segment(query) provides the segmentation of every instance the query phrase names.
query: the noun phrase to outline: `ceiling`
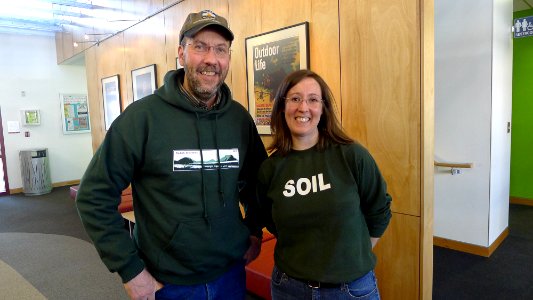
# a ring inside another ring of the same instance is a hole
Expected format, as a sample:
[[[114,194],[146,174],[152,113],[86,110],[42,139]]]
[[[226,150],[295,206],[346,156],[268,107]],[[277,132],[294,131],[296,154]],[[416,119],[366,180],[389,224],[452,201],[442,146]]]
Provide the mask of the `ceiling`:
[[[87,32],[106,32],[112,34],[122,30],[138,22],[142,18],[134,13],[128,13],[121,9],[121,0],[115,0],[42,0],[0,0],[0,33],[8,33],[26,35],[43,35],[54,36],[57,31],[72,31],[69,27],[87,28]]]
[[[66,30],[70,27],[75,27],[88,28],[87,32],[105,32],[112,34],[120,31],[136,23],[145,17],[141,15],[144,12],[126,12],[121,9],[121,0],[8,0],[0,0],[0,33],[24,34],[29,35],[43,35],[54,36],[55,32]],[[533,0],[513,0],[513,11],[519,11],[533,8]]]

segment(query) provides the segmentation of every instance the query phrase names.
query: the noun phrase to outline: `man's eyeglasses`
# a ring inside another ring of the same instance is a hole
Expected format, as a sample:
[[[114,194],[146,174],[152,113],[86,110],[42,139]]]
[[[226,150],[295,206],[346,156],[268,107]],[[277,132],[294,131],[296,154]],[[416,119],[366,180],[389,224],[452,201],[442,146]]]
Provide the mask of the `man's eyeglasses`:
[[[217,58],[225,58],[229,57],[230,53],[230,48],[225,45],[210,46],[204,43],[200,42],[195,42],[191,43],[187,43],[186,46],[192,46],[191,48],[194,53],[201,55],[206,55],[212,47],[214,53]]]
[[[309,107],[311,107],[315,108],[319,106],[323,101],[323,100],[317,97],[311,97],[307,99],[302,98],[298,96],[292,96],[290,97],[286,97],[285,99],[288,106],[296,107],[300,105],[301,103],[305,101]]]

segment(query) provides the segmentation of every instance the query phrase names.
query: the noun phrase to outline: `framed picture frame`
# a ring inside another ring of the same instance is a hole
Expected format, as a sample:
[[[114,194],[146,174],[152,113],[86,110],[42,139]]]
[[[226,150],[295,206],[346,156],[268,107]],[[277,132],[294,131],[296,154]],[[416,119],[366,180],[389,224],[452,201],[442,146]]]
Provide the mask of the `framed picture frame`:
[[[252,116],[260,134],[271,134],[270,124],[273,101],[278,87],[282,80],[291,72],[301,69],[307,69],[309,66],[309,22],[303,22],[287,27],[245,38],[246,68],[248,103],[249,111]]]
[[[121,112],[122,110],[122,106],[120,97],[119,74],[108,77],[102,79],[102,88],[103,98],[104,116],[105,130],[107,131],[110,127],[112,123]]]
[[[146,96],[151,95],[155,91],[156,87],[156,64],[152,64],[141,68],[135,69],[131,71],[132,79],[133,101],[136,101]]]
[[[39,109],[24,109],[26,110],[21,110],[21,114],[22,124],[26,126],[37,126],[41,124],[41,120],[40,111]]]
[[[67,134],[86,133],[91,131],[90,129],[89,106],[87,95],[83,94],[60,94],[60,103],[62,120],[62,124],[63,134]]]

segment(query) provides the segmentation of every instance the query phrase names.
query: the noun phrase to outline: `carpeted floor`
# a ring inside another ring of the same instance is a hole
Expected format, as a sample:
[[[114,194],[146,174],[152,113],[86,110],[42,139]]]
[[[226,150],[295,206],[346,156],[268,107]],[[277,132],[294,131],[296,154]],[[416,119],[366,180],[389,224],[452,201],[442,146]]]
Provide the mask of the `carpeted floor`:
[[[92,244],[86,241],[67,236],[50,234],[12,232],[14,233],[0,233],[0,259],[12,268],[39,292],[45,299],[128,299],[118,276],[111,274],[101,262]],[[15,284],[22,281],[16,278],[4,278],[5,281],[0,282],[1,289],[6,291]],[[1,294],[0,299],[26,299],[26,291],[19,291],[11,298],[5,298],[6,294]]]
[[[434,247],[434,277],[433,300],[445,300],[449,299],[458,300],[476,300],[481,299],[486,300],[498,299],[520,300],[533,299],[533,206],[510,205],[509,226],[509,235],[493,254],[488,258],[483,257],[439,247]]]
[[[59,187],[48,194],[36,196],[27,196],[20,194],[0,197],[0,300],[34,300],[70,300],[99,299],[113,300],[128,299],[118,275],[109,272],[99,258],[82,225],[73,202],[69,196],[69,187]],[[245,300],[260,300],[256,296],[249,294]]]
[[[74,202],[69,198],[69,187],[61,187],[59,188],[54,188],[51,193],[37,196],[26,196],[23,194],[17,194],[0,197],[0,232],[14,232],[45,233],[65,235],[88,241],[90,241],[82,225],[76,210]]]
[[[28,197],[21,194],[0,197],[0,299],[12,300],[21,299],[128,299],[119,277],[109,272],[101,261],[95,249],[84,231],[72,201],[68,197],[68,187],[54,189],[52,193],[45,195]]]

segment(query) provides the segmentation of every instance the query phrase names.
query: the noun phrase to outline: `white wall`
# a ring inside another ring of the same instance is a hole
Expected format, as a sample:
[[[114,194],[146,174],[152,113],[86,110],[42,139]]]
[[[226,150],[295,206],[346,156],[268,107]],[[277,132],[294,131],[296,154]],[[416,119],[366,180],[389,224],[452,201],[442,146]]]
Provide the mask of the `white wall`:
[[[510,139],[495,131],[505,129],[502,120],[507,121],[511,103],[511,70],[512,52],[508,52],[509,24],[506,32],[501,29],[506,19],[508,24],[512,23],[512,1],[508,0],[473,0],[469,1],[455,0],[435,0],[435,160],[442,162],[473,163],[473,169],[464,169],[461,175],[451,175],[448,168],[435,168],[435,218],[434,235],[439,237],[486,247],[507,227],[508,209]],[[496,110],[504,110],[503,116]],[[493,7],[492,2],[499,3]]]
[[[512,26],[513,8],[509,0],[494,0],[493,25],[493,63],[492,80],[493,84],[492,95],[492,119],[491,156],[490,201],[489,244],[493,243],[497,238],[508,226],[510,182],[511,133],[507,131],[507,122],[511,122],[512,110],[512,80],[513,46],[511,27]]]
[[[0,34],[1,45],[0,50],[0,101],[7,170],[10,189],[22,188],[19,157],[19,151],[24,149],[43,148],[48,148],[52,183],[59,183],[67,181],[80,179],[92,156],[91,133],[63,135],[62,128],[59,93],[76,93],[87,94],[86,76],[84,66],[58,66],[56,62],[55,42],[53,37]],[[41,126],[21,126],[21,133],[8,133],[7,121],[20,121],[20,109],[39,109],[41,116]],[[30,137],[23,136],[25,131],[30,132]],[[23,90],[26,96],[20,95]]]

